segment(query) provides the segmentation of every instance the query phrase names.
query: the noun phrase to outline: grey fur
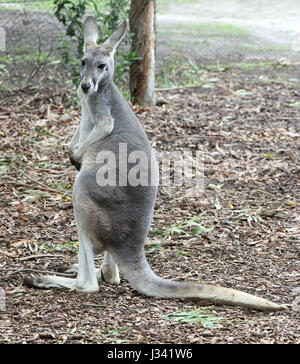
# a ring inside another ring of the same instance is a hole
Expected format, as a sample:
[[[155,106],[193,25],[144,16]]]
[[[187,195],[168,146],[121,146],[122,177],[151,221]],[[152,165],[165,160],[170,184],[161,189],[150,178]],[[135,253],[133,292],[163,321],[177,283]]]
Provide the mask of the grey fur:
[[[151,160],[153,152],[148,139],[141,125],[113,82],[113,53],[123,36],[127,26],[123,23],[104,46],[90,45],[91,41],[95,39],[96,24],[89,17],[84,27],[86,44],[81,82],[78,91],[82,106],[82,117],[81,122],[70,144],[71,159],[80,169],[75,181],[73,193],[73,202],[80,243],[78,277],[73,280],[57,277],[44,277],[34,278],[30,283],[36,287],[59,288],[65,287],[87,292],[98,292],[98,282],[101,277],[108,282],[119,284],[118,267],[126,279],[140,292],[147,295],[167,298],[179,297],[204,299],[214,303],[222,303],[245,306],[257,309],[275,311],[285,307],[251,295],[231,289],[204,285],[178,283],[160,278],[152,271],[145,257],[144,247],[153,213],[157,189],[155,185],[133,187],[120,185],[100,187],[97,181],[97,174],[102,165],[97,156],[102,152],[112,152],[116,157],[118,167],[119,143],[127,144],[128,154],[135,151],[142,151]],[[105,259],[101,269],[103,274],[97,274],[94,264],[94,254],[105,253]],[[158,168],[156,163],[146,163],[143,168],[158,175]],[[93,85],[86,90],[82,90],[82,85],[89,82]],[[98,64],[106,64],[102,72],[96,69]],[[116,174],[119,178],[121,172],[117,166]],[[130,169],[132,164],[126,165]]]

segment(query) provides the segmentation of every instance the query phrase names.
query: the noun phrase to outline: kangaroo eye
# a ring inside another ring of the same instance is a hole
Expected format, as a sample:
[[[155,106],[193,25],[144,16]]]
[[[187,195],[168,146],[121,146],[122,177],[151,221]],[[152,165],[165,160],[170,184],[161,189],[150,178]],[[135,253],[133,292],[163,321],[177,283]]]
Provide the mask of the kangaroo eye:
[[[106,66],[106,64],[100,64],[97,66],[99,70],[103,70]]]
[[[83,67],[86,65],[86,61],[84,60],[83,61],[82,59],[81,64]]]

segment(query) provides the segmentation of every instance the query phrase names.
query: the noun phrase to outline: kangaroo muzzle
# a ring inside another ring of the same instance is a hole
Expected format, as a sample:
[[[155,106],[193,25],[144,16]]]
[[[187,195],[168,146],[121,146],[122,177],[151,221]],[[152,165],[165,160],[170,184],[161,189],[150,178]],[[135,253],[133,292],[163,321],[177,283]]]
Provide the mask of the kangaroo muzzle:
[[[88,93],[88,92],[92,87],[93,85],[91,81],[88,82],[84,81],[81,83],[81,87],[84,93]]]

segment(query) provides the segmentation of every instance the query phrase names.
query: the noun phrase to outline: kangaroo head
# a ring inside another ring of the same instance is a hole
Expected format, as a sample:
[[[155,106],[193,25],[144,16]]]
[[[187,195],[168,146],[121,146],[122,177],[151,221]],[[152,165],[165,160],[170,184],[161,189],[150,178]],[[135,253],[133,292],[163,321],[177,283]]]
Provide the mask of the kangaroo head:
[[[123,38],[127,30],[127,23],[125,20],[102,45],[97,45],[98,33],[98,27],[94,17],[88,17],[85,21],[83,26],[84,44],[84,55],[81,61],[81,68],[80,87],[85,94],[89,94],[97,92],[98,88],[105,84],[113,78],[114,70],[114,54],[116,49]]]

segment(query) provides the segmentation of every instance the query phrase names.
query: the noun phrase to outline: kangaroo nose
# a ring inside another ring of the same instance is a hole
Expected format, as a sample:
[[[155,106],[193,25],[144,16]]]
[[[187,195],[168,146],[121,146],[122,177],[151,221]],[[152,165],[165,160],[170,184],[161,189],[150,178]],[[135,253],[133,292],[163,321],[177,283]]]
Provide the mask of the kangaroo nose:
[[[84,81],[81,85],[82,90],[86,93],[91,87],[91,83],[84,83]]]

